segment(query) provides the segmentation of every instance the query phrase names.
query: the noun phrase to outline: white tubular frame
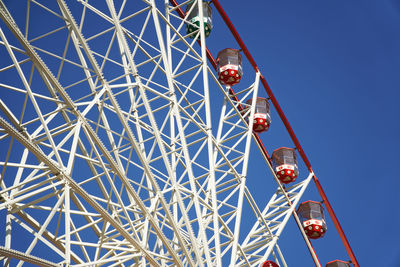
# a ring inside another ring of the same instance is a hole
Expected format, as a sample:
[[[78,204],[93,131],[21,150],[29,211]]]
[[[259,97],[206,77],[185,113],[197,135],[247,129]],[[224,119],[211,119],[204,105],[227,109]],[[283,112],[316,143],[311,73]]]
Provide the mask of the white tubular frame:
[[[187,0],[174,7],[166,0],[123,1],[119,3],[81,0],[74,2],[59,0],[44,4],[36,0],[28,0],[26,8],[14,9],[0,1],[0,52],[6,55],[0,65],[0,144],[4,153],[0,153],[0,220],[5,220],[4,247],[0,247],[0,259],[4,266],[22,266],[24,262],[45,266],[91,266],[98,265],[123,266],[255,266],[272,257],[283,265],[287,265],[277,241],[313,175],[286,189],[280,183],[266,158],[267,165],[279,187],[264,209],[259,208],[246,184],[251,145],[254,113],[260,79],[260,72],[248,74],[255,78],[252,85],[239,84],[236,94],[232,95],[231,88],[222,86],[208,64],[205,28],[201,25],[190,34],[184,33],[188,14],[177,16],[176,11],[190,4],[199,10],[200,23],[204,21],[203,0]],[[246,236],[243,232],[242,213],[247,206],[253,211],[255,224]],[[31,26],[37,16],[44,15],[50,20],[38,30]],[[223,102],[220,107],[212,105],[211,94],[217,89]],[[25,247],[17,242],[22,233],[28,242]],[[213,120],[218,107],[219,122]],[[248,98],[254,99],[251,105],[245,104]]]

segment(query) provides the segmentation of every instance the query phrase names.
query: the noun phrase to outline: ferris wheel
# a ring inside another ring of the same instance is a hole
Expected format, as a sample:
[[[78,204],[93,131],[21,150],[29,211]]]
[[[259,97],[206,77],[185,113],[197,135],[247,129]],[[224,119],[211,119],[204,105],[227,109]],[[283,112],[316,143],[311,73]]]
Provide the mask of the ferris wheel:
[[[322,237],[327,229],[322,204],[315,201],[301,201],[303,194],[313,180],[316,184],[326,208],[340,234],[354,266],[358,264],[336,217],[296,137],[272,92],[245,45],[218,1],[121,1],[106,0],[102,1],[42,1],[30,0],[25,3],[0,1],[0,149],[0,218],[4,226],[0,231],[0,259],[4,266],[21,266],[25,264],[50,266],[288,266],[278,240],[292,216],[297,224],[316,266],[322,266],[309,240]],[[267,185],[275,190],[264,203],[259,205],[248,186],[252,142],[264,158],[263,175],[269,171]],[[269,156],[259,136],[273,127],[270,111],[273,107],[288,131],[295,148],[279,147]],[[209,51],[206,38],[213,38],[213,17],[218,12],[237,41],[235,50],[228,43],[222,51]],[[351,266],[347,261],[331,261],[327,266]],[[299,172],[299,165],[303,165],[304,172]],[[268,95],[259,93],[263,87]],[[299,155],[303,162],[296,162]]]

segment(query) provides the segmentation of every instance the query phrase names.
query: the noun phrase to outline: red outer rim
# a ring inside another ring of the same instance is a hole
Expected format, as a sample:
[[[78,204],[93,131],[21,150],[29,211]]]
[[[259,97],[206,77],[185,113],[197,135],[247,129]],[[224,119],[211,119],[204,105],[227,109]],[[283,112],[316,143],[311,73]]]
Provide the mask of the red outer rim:
[[[313,172],[311,165],[292,128],[275,97],[264,76],[260,72],[260,79],[269,97],[288,132],[299,153],[310,172]],[[360,267],[352,249],[337,218],[319,181],[314,173],[313,179],[320,195],[324,202],[328,212],[339,234],[348,254],[350,257],[355,267]],[[234,37],[255,71],[259,73],[259,69],[255,61],[236,30],[229,18],[220,4],[218,0],[211,0]],[[262,151],[270,163],[272,162],[266,149],[258,135],[256,133],[256,141],[262,149]],[[215,70],[217,68],[217,64],[214,58],[208,48],[206,48],[207,57]],[[175,11],[183,18],[185,14],[180,7]],[[170,2],[174,7],[178,6],[176,0],[170,0]],[[234,91],[230,87],[230,92],[234,95]],[[199,39],[198,42],[200,44]]]
[[[311,165],[295,134],[291,126],[271,90],[265,78],[261,74],[260,76],[261,82],[263,85],[274,106],[286,128],[289,134],[304,162],[308,168],[310,172],[313,172]],[[335,214],[319,181],[314,173],[313,179],[321,197],[323,200],[332,220],[351,259],[355,267],[360,267],[355,256],[340,224],[338,219]],[[247,48],[227,15],[220,4],[218,0],[213,0],[213,3],[233,35],[244,53],[256,72],[259,71],[258,67],[255,61]]]

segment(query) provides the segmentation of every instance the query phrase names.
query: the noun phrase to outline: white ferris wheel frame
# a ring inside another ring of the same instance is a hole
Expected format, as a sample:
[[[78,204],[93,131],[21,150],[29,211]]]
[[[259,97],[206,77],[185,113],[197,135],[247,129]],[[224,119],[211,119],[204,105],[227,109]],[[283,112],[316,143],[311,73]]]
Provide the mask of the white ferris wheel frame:
[[[24,95],[25,102],[19,110],[9,104],[0,96],[0,110],[1,143],[8,152],[1,160],[0,209],[6,212],[5,245],[0,247],[0,257],[7,266],[13,258],[19,260],[18,267],[25,262],[46,266],[88,266],[99,265],[122,266],[134,263],[138,266],[222,266],[227,262],[232,266],[259,266],[266,260],[271,258],[287,267],[283,254],[277,242],[291,215],[301,224],[294,210],[313,176],[312,171],[285,189],[275,175],[268,158],[264,159],[278,187],[264,208],[258,206],[246,184],[251,142],[257,136],[253,131],[253,121],[245,118],[253,117],[260,79],[260,72],[253,72],[254,83],[232,95],[228,87],[221,86],[208,63],[204,26],[194,33],[194,39],[182,34],[188,21],[174,14],[177,9],[187,5],[191,1],[185,1],[175,8],[165,0],[162,11],[154,0],[144,0],[145,7],[124,18],[111,0],[106,0],[107,12],[98,9],[88,1],[78,1],[84,8],[111,24],[110,28],[92,36],[84,37],[83,31],[86,26],[82,16],[77,21],[65,0],[57,0],[57,12],[37,1],[32,0],[27,3],[25,33],[1,1],[0,16],[6,28],[0,30],[0,44],[8,54],[11,63],[7,66],[0,66],[0,73],[12,70],[21,83],[19,87],[2,82],[0,86],[11,93]],[[64,21],[65,25],[34,38],[29,38],[30,7],[35,5]],[[63,54],[58,54],[35,45],[37,41],[62,30],[69,37]],[[210,84],[219,89],[223,97],[218,124],[214,126],[211,108]],[[85,78],[72,84],[62,84],[62,64],[70,64],[80,69]],[[241,226],[244,203],[250,207],[254,215],[254,225],[248,233],[242,234]],[[89,43],[111,32],[113,36],[107,51],[102,54],[89,47]],[[148,14],[139,35],[124,27],[125,22],[143,14]],[[34,254],[39,242],[63,260],[56,261]],[[22,251],[16,246],[18,235],[15,228],[30,234],[29,245]],[[123,70],[117,78],[111,80],[104,72],[106,64],[114,64]],[[86,163],[92,175],[83,179],[76,174],[78,161]],[[143,37],[148,24],[153,24],[157,43],[150,43]],[[71,88],[82,84],[88,91],[87,95],[76,99],[71,93]],[[61,64],[57,71],[42,59],[43,55],[58,59]],[[147,64],[153,64],[153,72],[147,77],[141,75],[140,68]],[[26,121],[24,115],[29,105],[37,118]],[[14,158],[14,142],[22,145],[19,161]],[[40,77],[46,92],[36,87],[31,77]],[[135,62],[135,56],[140,51],[149,58],[145,62]],[[200,21],[204,20],[202,1],[196,0]],[[114,62],[110,55],[113,48],[120,53],[120,62]],[[141,172],[136,180],[130,177],[130,167]],[[68,58],[67,45],[73,47],[76,58]],[[86,231],[92,231],[98,239],[86,239]],[[5,171],[17,174],[10,183],[10,176],[3,176]],[[300,226],[304,239],[312,252],[308,238]],[[193,78],[183,82],[179,79],[188,74]],[[154,73],[162,71],[162,83]],[[248,98],[254,99],[251,107],[245,104]],[[130,104],[121,106],[124,95]],[[96,182],[98,194],[90,192]],[[29,72],[25,67],[26,63],[32,64]],[[197,63],[184,63],[189,58]],[[166,117],[157,116],[161,112],[165,112]],[[96,114],[98,121],[93,120],[92,113]],[[58,222],[51,228],[58,215]],[[116,43],[118,50],[110,45]]]

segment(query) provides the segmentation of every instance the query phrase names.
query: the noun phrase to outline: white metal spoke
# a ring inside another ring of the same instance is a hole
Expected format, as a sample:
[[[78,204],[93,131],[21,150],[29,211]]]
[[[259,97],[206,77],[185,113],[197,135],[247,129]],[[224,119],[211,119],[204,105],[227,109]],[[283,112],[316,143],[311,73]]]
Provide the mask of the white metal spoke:
[[[28,0],[25,6],[0,1],[0,114],[0,145],[4,153],[0,153],[0,211],[4,216],[4,247],[0,247],[0,260],[5,265],[22,266],[24,262],[46,266],[226,266],[258,266],[268,259],[272,259],[287,267],[278,239],[314,174],[286,188],[278,181],[268,157],[264,155],[267,169],[272,173],[270,181],[277,189],[266,206],[260,209],[247,185],[251,141],[257,138],[252,126],[261,73],[247,72],[249,79],[233,88],[222,84],[212,68],[215,64],[207,49],[208,33],[203,25],[207,15],[202,0],[176,2],[172,0],[117,1],[111,0],[46,1]],[[189,20],[192,10],[198,10],[199,25]],[[246,219],[245,228],[242,213],[249,208],[255,216]],[[21,234],[27,240],[25,245],[18,242]],[[250,222],[253,227],[244,231]],[[45,24],[38,16],[46,18]]]

